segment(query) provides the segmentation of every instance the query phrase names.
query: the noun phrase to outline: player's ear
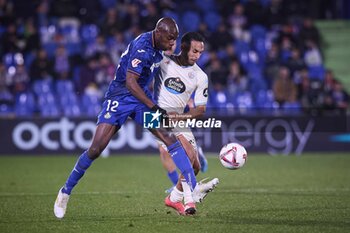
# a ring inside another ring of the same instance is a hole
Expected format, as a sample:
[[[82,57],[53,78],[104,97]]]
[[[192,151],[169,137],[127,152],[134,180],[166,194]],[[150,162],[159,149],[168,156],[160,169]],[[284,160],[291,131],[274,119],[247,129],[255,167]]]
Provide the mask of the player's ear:
[[[186,43],[182,43],[181,46],[181,51],[185,51],[185,52],[189,51],[189,45]]]
[[[156,29],[154,30],[156,37],[159,37],[160,31],[159,29]]]

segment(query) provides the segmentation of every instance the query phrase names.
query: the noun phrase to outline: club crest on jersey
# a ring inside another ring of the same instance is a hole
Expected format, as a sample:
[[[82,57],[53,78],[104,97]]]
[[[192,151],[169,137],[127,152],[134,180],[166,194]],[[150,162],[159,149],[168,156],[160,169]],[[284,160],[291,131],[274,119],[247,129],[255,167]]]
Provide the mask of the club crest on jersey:
[[[111,117],[111,115],[108,111],[104,116],[105,119],[110,119]]]
[[[140,62],[141,64],[141,60],[140,60],[136,58],[134,59],[133,59],[131,63],[132,67],[136,68],[137,67]]]
[[[195,78],[195,74],[193,72],[189,72],[188,75],[188,76],[190,79],[194,79]]]
[[[185,92],[186,88],[185,84],[182,82],[180,78],[176,77],[177,78],[173,77],[169,78],[164,81],[164,85],[168,91],[174,94],[180,94],[184,92]]]

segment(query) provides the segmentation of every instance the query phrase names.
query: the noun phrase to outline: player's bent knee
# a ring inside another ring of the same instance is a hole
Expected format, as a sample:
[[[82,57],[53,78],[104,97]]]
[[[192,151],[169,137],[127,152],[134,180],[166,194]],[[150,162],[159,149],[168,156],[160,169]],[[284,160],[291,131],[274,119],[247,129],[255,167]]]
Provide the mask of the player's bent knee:
[[[99,147],[91,146],[88,150],[88,155],[91,159],[95,159],[99,157],[102,152],[102,151]]]

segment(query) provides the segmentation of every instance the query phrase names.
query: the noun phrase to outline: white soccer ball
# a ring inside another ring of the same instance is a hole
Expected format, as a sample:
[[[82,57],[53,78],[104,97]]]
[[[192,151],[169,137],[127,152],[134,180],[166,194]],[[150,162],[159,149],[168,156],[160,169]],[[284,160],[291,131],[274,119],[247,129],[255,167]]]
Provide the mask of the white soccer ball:
[[[245,148],[241,145],[237,143],[229,143],[222,147],[219,156],[221,164],[226,168],[233,170],[235,170],[241,168],[245,163],[247,159],[247,152]]]

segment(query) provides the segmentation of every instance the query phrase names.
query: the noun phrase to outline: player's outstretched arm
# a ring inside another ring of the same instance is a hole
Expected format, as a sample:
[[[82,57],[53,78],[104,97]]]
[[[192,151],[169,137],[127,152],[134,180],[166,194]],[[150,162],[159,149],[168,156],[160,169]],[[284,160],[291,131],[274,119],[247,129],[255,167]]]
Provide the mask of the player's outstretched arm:
[[[148,107],[151,108],[155,105],[151,99],[147,97],[147,96],[143,90],[137,82],[137,81],[139,77],[137,74],[131,72],[127,72],[126,77],[126,86],[133,96],[134,96],[138,99]]]

